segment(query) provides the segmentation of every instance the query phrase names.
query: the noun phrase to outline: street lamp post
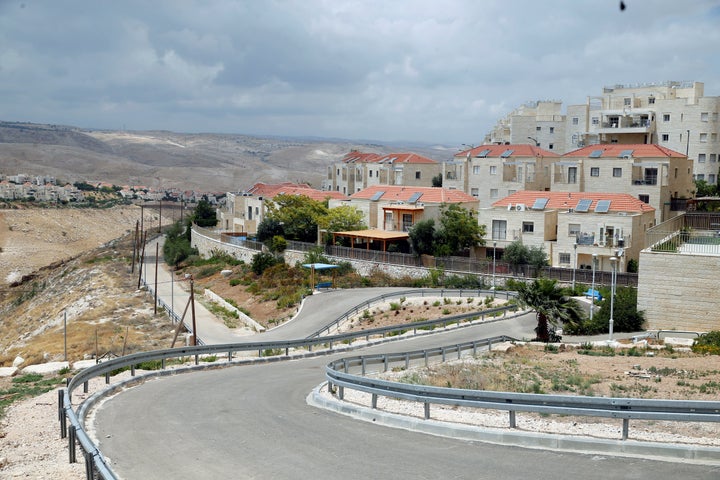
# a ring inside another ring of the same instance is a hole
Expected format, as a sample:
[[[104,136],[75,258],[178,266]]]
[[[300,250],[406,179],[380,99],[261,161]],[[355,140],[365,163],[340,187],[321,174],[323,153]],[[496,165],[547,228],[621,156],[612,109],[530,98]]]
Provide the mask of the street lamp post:
[[[593,318],[594,305],[595,297],[595,275],[597,258],[597,254],[593,252],[592,257],[592,283],[591,294],[590,317],[591,322]]]
[[[616,285],[616,275],[618,258],[614,256],[610,258],[612,268],[611,283],[611,299],[610,308],[609,331],[609,341],[612,341],[613,334],[614,318],[614,301]]]
[[[574,260],[572,276],[572,284],[573,296],[575,291],[576,279],[577,259],[577,242],[573,245],[574,247]]]
[[[493,243],[493,275],[492,282],[493,296],[495,296],[496,284],[496,247],[497,243],[495,240]]]
[[[537,148],[538,146],[539,148],[540,144],[536,138],[528,136],[527,139],[532,140]]]

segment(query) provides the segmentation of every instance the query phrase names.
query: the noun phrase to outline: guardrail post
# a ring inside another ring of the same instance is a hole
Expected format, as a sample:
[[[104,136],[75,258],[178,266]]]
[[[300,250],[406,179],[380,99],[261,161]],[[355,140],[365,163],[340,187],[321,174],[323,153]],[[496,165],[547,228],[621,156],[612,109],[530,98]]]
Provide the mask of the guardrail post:
[[[477,342],[473,341],[472,344],[473,353],[473,357],[475,357],[477,353]]]
[[[67,427],[66,416],[64,406],[64,392],[61,388],[58,392],[58,416],[60,424],[60,428],[61,438],[65,438],[67,434]]]
[[[110,383],[110,375],[108,371],[105,375],[105,383],[108,384]]]
[[[425,420],[429,420],[430,418],[430,404],[429,402],[425,402],[424,405],[424,418]]]
[[[93,480],[94,476],[94,462],[92,453],[86,451],[85,456],[86,476],[86,480]]]
[[[373,393],[371,399],[371,408],[373,409],[377,409],[377,401],[378,395],[375,393]]]
[[[509,420],[510,428],[516,428],[516,413],[514,410],[510,410],[509,413]]]
[[[405,356],[405,370],[408,370],[409,368],[409,353],[406,353]]]
[[[344,398],[344,387],[342,386],[338,386],[338,398],[341,400],[345,399]]]
[[[446,349],[447,348],[443,347],[441,349],[442,358],[442,362],[445,362],[446,360]]]
[[[332,339],[329,343],[329,349],[332,350],[333,348],[333,344]]]
[[[348,373],[348,362],[346,358],[343,358],[343,362],[344,372],[347,373]]]
[[[131,365],[131,376],[134,377],[135,375],[135,365]]]
[[[361,375],[364,376],[365,376],[366,372],[366,361],[364,357],[363,357],[361,361]]]
[[[87,381],[86,380],[83,384],[83,393],[88,393],[89,389],[89,382]]]
[[[227,353],[227,361],[230,362],[232,361],[233,355],[233,353],[230,349]]]
[[[427,350],[424,350],[424,357],[425,367],[428,367],[428,354]]]
[[[622,436],[622,440],[626,440],[628,439],[629,431],[629,419],[625,418],[623,419]]]
[[[388,370],[388,357],[386,354],[384,357],[384,372],[387,372]]]
[[[199,354],[195,354],[195,365],[198,365],[199,363]]]
[[[69,428],[69,433],[68,437],[69,439],[68,443],[69,449],[68,448],[69,454],[69,463],[76,463],[76,428],[73,424]]]
[[[461,349],[459,344],[456,345],[457,353],[457,358],[460,359],[461,357]]]
[[[164,358],[162,359],[161,360],[161,369],[163,369],[163,371],[166,367],[165,358]]]

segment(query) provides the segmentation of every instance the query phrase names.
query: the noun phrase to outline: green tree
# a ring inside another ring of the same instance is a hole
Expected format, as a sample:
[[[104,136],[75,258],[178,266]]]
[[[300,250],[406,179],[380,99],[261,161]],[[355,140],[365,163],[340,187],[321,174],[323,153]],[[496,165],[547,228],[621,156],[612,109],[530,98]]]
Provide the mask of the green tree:
[[[253,256],[251,264],[251,270],[257,275],[262,275],[265,270],[281,262],[275,256],[270,253],[264,252],[259,252]]]
[[[614,332],[636,332],[644,329],[645,317],[643,312],[637,310],[637,289],[630,287],[617,287],[616,292],[615,299],[613,303],[613,328]],[[577,330],[579,334],[591,335],[609,332],[610,306],[610,289],[604,288],[600,290],[604,298],[600,309],[594,312],[592,324],[589,320],[581,324]]]
[[[695,180],[696,197],[716,196],[718,193],[718,188],[716,184],[711,184],[704,180]]]
[[[192,248],[189,237],[189,229],[180,222],[177,222],[168,229],[163,247],[163,255],[165,262],[169,265],[177,266],[192,254],[198,254],[197,249]]]
[[[508,263],[512,266],[513,272],[516,272],[519,266],[522,265],[527,264],[530,257],[529,249],[523,244],[521,240],[516,240],[511,243],[505,248],[502,256],[502,260]]]
[[[442,173],[438,173],[436,176],[432,177],[431,181],[432,183],[432,187],[442,187],[443,181]]]
[[[443,253],[448,252],[450,255],[459,253],[464,250],[477,245],[484,245],[485,225],[479,225],[473,212],[457,204],[446,204],[441,207],[441,213],[439,221],[440,225],[436,237],[436,242],[438,242],[436,249]]]
[[[550,341],[549,325],[556,327],[561,324],[575,327],[584,319],[584,314],[578,302],[570,297],[565,296],[555,280],[544,278],[539,278],[530,283],[519,283],[518,288],[518,301],[521,305],[535,310],[537,322],[536,332],[537,340],[545,342]]]
[[[320,219],[326,216],[328,211],[324,202],[317,201],[302,195],[291,195],[279,194],[267,203],[267,212],[266,217],[276,221],[282,225],[285,238],[287,239],[308,242],[315,242],[317,238],[318,223]]]
[[[201,227],[212,227],[216,226],[217,222],[216,210],[207,200],[203,199],[198,202],[192,217],[194,223]]]
[[[283,225],[277,220],[272,218],[264,217],[258,226],[256,234],[257,241],[265,242],[271,239],[276,236],[284,236],[284,232]]]
[[[318,223],[320,227],[328,232],[328,236],[325,241],[330,241],[332,237],[330,234],[334,232],[364,230],[368,228],[364,221],[364,216],[362,212],[354,206],[346,205],[342,205],[328,210],[326,214],[318,218]]]
[[[410,241],[412,248],[416,255],[433,254],[435,250],[435,223],[433,219],[428,219],[426,220],[422,220],[414,224],[408,232]]]
[[[535,268],[537,276],[542,272],[542,268],[548,265],[548,258],[543,246],[541,245],[539,246],[531,246],[528,250],[528,254],[527,263]]]

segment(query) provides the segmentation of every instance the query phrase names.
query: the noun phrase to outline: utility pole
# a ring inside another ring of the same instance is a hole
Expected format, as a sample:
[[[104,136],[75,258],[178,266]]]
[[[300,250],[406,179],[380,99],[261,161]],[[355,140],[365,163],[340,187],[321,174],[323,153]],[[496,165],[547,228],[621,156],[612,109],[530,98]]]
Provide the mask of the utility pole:
[[[139,224],[139,220],[137,220],[136,223],[135,233],[133,245],[133,253],[131,269],[131,273],[134,273],[136,257],[137,252],[138,248],[138,242]]]
[[[193,338],[193,346],[197,346],[197,335],[196,318],[195,314],[194,295],[194,280],[192,276],[190,278],[190,296],[191,314],[192,318]]]
[[[154,300],[154,314],[157,315],[158,295],[158,272],[159,250],[159,241],[156,245],[155,269],[154,295],[155,299]]]

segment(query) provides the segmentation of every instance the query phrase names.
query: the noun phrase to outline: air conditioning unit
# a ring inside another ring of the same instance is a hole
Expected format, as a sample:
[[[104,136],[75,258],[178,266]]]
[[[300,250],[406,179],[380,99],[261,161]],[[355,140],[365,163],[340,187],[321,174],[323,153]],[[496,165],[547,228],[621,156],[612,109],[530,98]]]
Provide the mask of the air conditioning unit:
[[[513,210],[514,208],[513,204],[508,204],[507,209],[509,211]]]
[[[526,210],[526,206],[527,205],[519,203],[521,204],[517,204],[515,208],[517,212],[518,211],[524,211]]]

